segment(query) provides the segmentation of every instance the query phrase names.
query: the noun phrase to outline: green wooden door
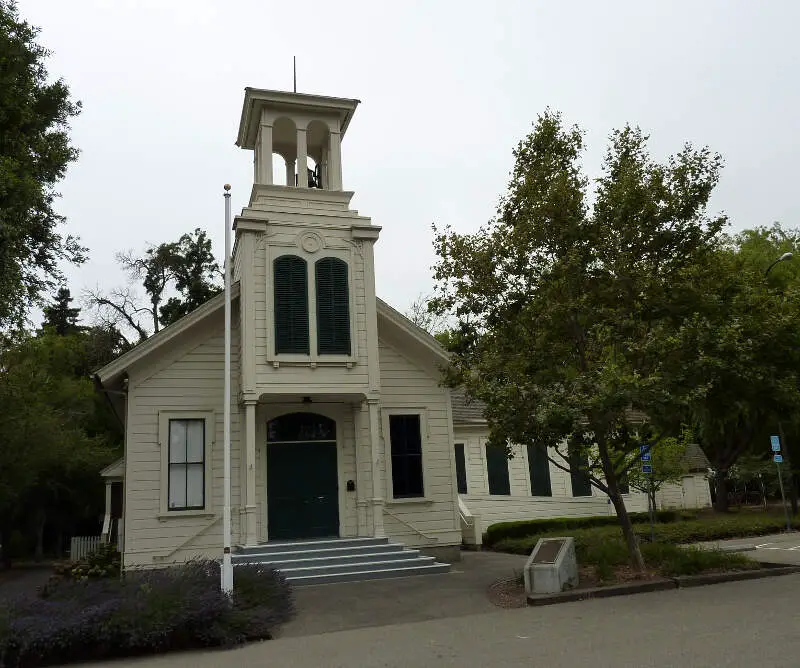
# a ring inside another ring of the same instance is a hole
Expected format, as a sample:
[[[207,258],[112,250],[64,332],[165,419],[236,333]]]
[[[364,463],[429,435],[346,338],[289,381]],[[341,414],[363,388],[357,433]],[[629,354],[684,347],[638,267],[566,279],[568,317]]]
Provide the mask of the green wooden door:
[[[337,455],[335,442],[293,442],[289,443],[272,443],[268,445],[267,466],[268,526],[269,540],[339,536]]]

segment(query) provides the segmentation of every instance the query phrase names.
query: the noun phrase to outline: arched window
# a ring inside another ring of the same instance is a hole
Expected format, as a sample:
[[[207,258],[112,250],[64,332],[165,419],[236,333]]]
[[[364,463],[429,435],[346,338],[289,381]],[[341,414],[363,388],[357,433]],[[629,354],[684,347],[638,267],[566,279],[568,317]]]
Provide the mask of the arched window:
[[[309,339],[308,310],[307,269],[306,261],[300,257],[287,255],[274,259],[274,308],[275,330],[275,354],[310,354]]]
[[[315,271],[317,315],[318,355],[332,354],[351,355],[351,350],[348,271],[347,263],[340,259],[332,257],[325,257],[316,262]]]
[[[284,415],[269,421],[267,425],[267,441],[271,443],[283,442],[336,441],[336,425],[335,421],[325,416],[313,413],[298,412]]]

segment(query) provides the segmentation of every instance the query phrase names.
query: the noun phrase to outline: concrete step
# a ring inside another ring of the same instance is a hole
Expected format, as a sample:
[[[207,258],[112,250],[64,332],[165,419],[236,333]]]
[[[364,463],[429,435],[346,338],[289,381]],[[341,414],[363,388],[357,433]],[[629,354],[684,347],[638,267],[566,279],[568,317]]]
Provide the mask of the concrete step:
[[[447,573],[450,568],[449,564],[436,563],[431,565],[412,566],[382,570],[374,570],[350,571],[345,573],[296,576],[287,579],[294,586],[330,584],[346,582],[372,580]]]
[[[402,549],[397,546],[386,546],[394,549],[376,552],[372,551],[366,551],[355,554],[335,555],[326,554],[321,555],[316,552],[311,552],[300,555],[296,553],[282,553],[281,558],[275,558],[280,555],[270,555],[269,560],[258,560],[251,558],[244,558],[232,560],[235,566],[250,563],[268,563],[274,568],[280,570],[295,568],[364,563],[383,561],[391,561],[413,559],[420,557],[419,550]]]
[[[235,566],[242,566],[249,563],[268,565],[280,571],[291,584],[297,585],[342,582],[449,572],[449,565],[437,563],[433,557],[422,556],[418,550],[406,548],[385,538],[337,538],[333,539],[273,542],[256,546],[238,548],[231,558]]]
[[[282,561],[313,556],[323,558],[328,557],[345,556],[397,551],[403,547],[396,544],[387,543],[324,548],[309,550],[280,550],[276,548],[268,550],[256,550],[256,548],[247,548],[252,551],[234,553],[231,558],[235,562],[265,562]]]
[[[274,552],[303,552],[311,550],[336,549],[364,547],[389,544],[388,538],[380,538],[365,537],[361,538],[342,538],[320,539],[289,541],[272,541],[255,546],[237,546],[237,554],[266,554]]]
[[[411,558],[381,561],[373,560],[360,562],[340,564],[334,564],[300,567],[292,566],[279,569],[291,583],[295,577],[318,575],[346,574],[354,572],[395,570],[418,566],[427,566],[435,564],[434,557],[409,557]]]

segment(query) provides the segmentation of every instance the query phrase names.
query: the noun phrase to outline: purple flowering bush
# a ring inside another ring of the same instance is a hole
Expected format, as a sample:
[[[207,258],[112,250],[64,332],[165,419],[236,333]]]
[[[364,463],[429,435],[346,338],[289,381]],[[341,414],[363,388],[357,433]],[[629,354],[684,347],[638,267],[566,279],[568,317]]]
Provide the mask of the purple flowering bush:
[[[66,580],[36,596],[21,597],[10,601],[6,609],[0,609],[0,668],[25,668],[184,649],[218,646],[233,646],[249,640],[270,638],[277,626],[291,618],[293,611],[289,586],[278,572],[258,564],[236,567],[233,597],[228,598],[219,590],[220,572],[218,563],[213,561],[193,561],[181,566],[128,572],[120,579]]]

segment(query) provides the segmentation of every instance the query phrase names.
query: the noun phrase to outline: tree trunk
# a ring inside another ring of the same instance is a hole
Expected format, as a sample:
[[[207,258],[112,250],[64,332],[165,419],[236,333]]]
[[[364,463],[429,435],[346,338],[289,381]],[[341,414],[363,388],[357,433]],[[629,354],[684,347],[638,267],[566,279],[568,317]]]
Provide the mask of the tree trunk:
[[[633,530],[631,521],[618,487],[617,476],[609,455],[607,445],[603,440],[598,438],[598,448],[609,497],[615,509],[628,549],[632,567],[638,572],[644,571],[645,566],[636,535]],[[600,433],[599,429],[595,430],[595,434]]]
[[[716,476],[714,477],[715,485],[715,494],[714,509],[719,512],[728,512],[728,486],[727,471],[718,471]]]
[[[40,562],[43,557],[43,546],[44,530],[46,522],[46,513],[42,511],[37,515],[35,528],[36,534],[36,543],[34,557],[34,562]]]

